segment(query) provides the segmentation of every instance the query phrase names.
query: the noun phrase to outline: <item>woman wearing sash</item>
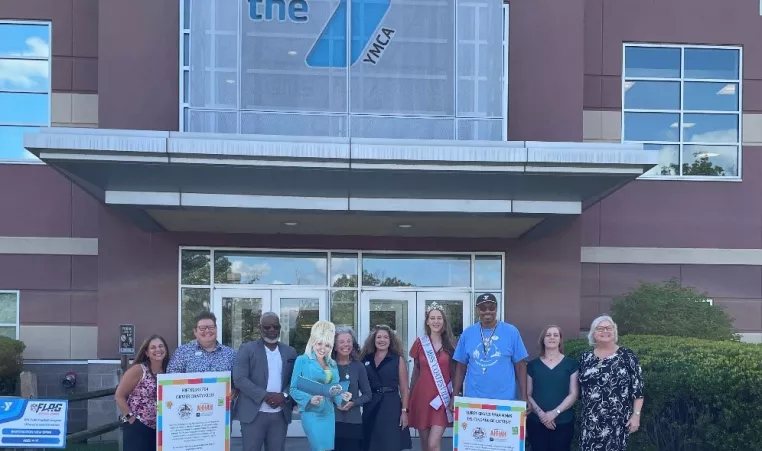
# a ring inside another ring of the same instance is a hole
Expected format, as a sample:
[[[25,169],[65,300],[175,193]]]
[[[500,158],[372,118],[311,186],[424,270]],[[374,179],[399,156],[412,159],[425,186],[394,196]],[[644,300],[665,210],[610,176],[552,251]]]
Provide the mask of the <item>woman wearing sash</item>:
[[[410,350],[410,357],[414,360],[411,388],[409,424],[421,433],[422,451],[440,451],[441,440],[446,428],[452,426],[453,421],[452,412],[447,409],[452,395],[451,372],[455,367],[451,364],[455,346],[455,341],[442,306],[434,302],[426,310],[426,316],[424,324],[425,335],[416,339]]]

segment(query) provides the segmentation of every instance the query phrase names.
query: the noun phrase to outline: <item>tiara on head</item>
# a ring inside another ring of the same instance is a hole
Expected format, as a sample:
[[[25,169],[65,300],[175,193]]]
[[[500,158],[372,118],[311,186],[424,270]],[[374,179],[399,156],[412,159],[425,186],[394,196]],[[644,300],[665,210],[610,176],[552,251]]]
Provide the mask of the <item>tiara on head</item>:
[[[436,310],[440,311],[440,312],[444,313],[444,309],[441,305],[436,302],[432,302],[426,309],[426,314],[428,315],[431,311]]]

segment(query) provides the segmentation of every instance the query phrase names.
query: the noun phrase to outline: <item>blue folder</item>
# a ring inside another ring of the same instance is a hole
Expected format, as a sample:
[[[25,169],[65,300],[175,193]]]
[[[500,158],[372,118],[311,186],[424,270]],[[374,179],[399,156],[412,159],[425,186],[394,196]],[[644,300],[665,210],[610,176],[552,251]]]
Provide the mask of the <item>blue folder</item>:
[[[344,392],[348,391],[349,387],[349,381],[343,381],[333,384],[329,384],[323,383],[307,378],[303,376],[299,376],[297,383],[297,389],[313,396],[334,397],[339,395]]]

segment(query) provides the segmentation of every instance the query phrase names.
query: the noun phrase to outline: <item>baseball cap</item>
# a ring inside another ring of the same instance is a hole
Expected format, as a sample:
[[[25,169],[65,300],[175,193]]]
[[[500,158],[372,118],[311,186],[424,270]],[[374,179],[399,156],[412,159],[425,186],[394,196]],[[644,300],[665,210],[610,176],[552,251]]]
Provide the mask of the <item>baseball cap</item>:
[[[487,302],[491,302],[497,304],[497,300],[495,296],[491,293],[485,293],[478,296],[476,302],[476,306]]]

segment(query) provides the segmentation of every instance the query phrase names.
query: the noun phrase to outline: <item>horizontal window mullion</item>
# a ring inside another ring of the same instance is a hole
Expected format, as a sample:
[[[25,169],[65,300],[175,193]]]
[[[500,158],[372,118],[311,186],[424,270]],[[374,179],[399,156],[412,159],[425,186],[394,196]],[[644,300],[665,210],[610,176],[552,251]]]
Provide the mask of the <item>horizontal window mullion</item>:
[[[706,115],[710,114],[713,115],[733,115],[737,116],[742,113],[738,110],[725,111],[717,110],[701,110],[683,109],[682,112],[686,114],[702,114]]]
[[[45,95],[49,94],[49,90],[30,90],[12,89],[0,88],[0,93],[24,94],[43,94]]]
[[[22,56],[0,55],[0,61],[6,60],[13,61],[48,61],[52,58],[49,56],[34,56],[28,55]]]
[[[682,145],[689,146],[715,146],[722,147],[720,146],[733,147],[737,147],[741,145],[741,141],[735,142],[713,142],[699,141],[695,142],[691,141],[684,141]]]
[[[623,113],[655,113],[674,114],[678,114],[683,110],[675,109],[632,109],[628,108],[626,109],[622,109]]]

